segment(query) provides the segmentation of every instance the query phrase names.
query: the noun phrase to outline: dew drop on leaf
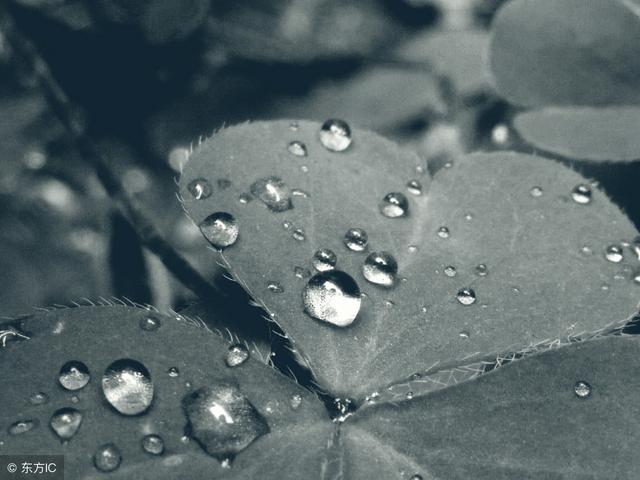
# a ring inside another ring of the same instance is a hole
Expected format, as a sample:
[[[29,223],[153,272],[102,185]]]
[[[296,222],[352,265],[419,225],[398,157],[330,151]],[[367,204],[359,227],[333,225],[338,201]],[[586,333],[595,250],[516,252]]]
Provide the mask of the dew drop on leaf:
[[[463,305],[468,306],[474,304],[476,300],[476,295],[474,290],[470,288],[461,288],[457,293],[456,297],[459,303]]]
[[[294,268],[294,274],[296,278],[303,279],[309,277],[312,273],[307,269],[303,267],[297,266],[295,267]]]
[[[422,194],[422,187],[421,183],[417,180],[415,179],[411,179],[407,184],[407,190],[413,195],[414,195],[418,196]]]
[[[307,150],[306,146],[303,142],[297,141],[292,141],[288,146],[288,151],[292,154],[299,157],[303,157],[307,156]]]
[[[73,408],[64,407],[58,410],[53,414],[50,420],[50,427],[59,438],[62,441],[69,441],[77,432],[83,419],[82,413]]]
[[[148,316],[141,319],[139,323],[140,328],[145,331],[156,331],[160,327],[161,323],[160,319],[152,316]]]
[[[298,394],[294,394],[291,398],[290,400],[290,404],[291,408],[295,410],[299,408],[302,402],[302,396]]]
[[[417,246],[413,245],[409,245],[407,248],[407,250],[409,253],[413,253],[417,251]]]
[[[248,349],[244,345],[240,344],[234,344],[229,346],[225,360],[225,362],[228,367],[234,367],[238,366],[242,364],[248,359],[250,355]]]
[[[345,272],[338,270],[331,270],[316,274],[309,280],[302,294],[305,312],[314,318],[340,327],[348,326],[355,320],[361,305],[360,290],[355,280]]]
[[[293,230],[292,236],[295,240],[300,241],[305,241],[306,237],[304,230],[300,228]]]
[[[357,228],[350,228],[346,233],[344,239],[344,243],[350,250],[359,252],[365,250],[367,246],[368,242],[368,237],[367,233],[363,229]]]
[[[291,193],[288,187],[281,178],[273,176],[259,179],[250,186],[250,190],[253,196],[257,198],[261,201],[273,212],[282,212],[291,209],[293,206],[291,199]]]
[[[411,480],[423,480],[423,477],[421,476],[422,475],[417,474],[413,475],[410,479]]]
[[[575,383],[574,388],[574,392],[577,397],[582,398],[586,398],[590,396],[591,394],[592,388],[590,384],[584,381],[579,381]]]
[[[605,258],[609,261],[615,263],[620,263],[623,259],[623,251],[621,247],[617,245],[611,245],[606,248],[605,253]]]
[[[292,189],[292,195],[295,196],[303,198],[309,198],[309,194],[305,191],[300,189]]]
[[[12,424],[8,427],[8,433],[12,435],[18,435],[23,434],[32,430],[37,426],[37,422],[33,420],[22,420],[16,422]]]
[[[469,339],[470,337],[470,333],[468,331],[464,330],[459,333],[459,337],[463,339]]]
[[[210,183],[206,179],[202,178],[197,178],[189,183],[187,188],[191,195],[197,200],[205,199],[211,196],[212,190]]]
[[[174,378],[178,377],[180,374],[179,369],[176,367],[170,367],[167,371],[169,377]]]
[[[347,149],[352,142],[352,136],[350,126],[345,121],[337,119],[329,119],[323,123],[319,132],[319,138],[322,145],[328,150],[336,152],[341,152]]]
[[[381,202],[379,206],[381,213],[388,218],[395,218],[407,216],[409,207],[408,200],[404,194],[397,192],[393,192],[386,195]]]
[[[379,285],[388,287],[394,284],[396,275],[398,270],[398,264],[394,257],[389,252],[372,252],[365,260],[362,268],[363,276],[370,282]]]
[[[269,281],[267,285],[267,289],[273,293],[280,293],[284,292],[284,289],[280,283],[275,281]]]
[[[318,271],[325,271],[334,269],[336,265],[337,261],[337,256],[331,249],[322,248],[316,251],[312,259],[312,263],[314,268]]]
[[[212,214],[199,224],[199,228],[206,239],[217,249],[221,250],[234,244],[238,238],[239,230],[235,217],[228,213],[224,212],[217,212]]]
[[[161,455],[164,451],[164,442],[161,436],[154,434],[150,434],[143,437],[142,442],[142,447],[144,451],[150,454],[155,455]]]
[[[95,468],[102,472],[110,472],[116,470],[120,465],[122,458],[119,449],[114,444],[110,443],[100,446],[95,453],[93,459]]]
[[[81,389],[89,383],[91,377],[88,368],[84,363],[77,361],[69,361],[61,368],[59,376],[59,383],[67,390],[73,391]]]
[[[457,273],[456,269],[454,266],[448,265],[443,270],[444,274],[449,277],[455,277]]]
[[[530,195],[534,197],[541,197],[543,192],[542,188],[538,186],[533,186],[530,191]]]
[[[197,440],[202,447],[208,454],[221,460],[237,454],[245,449],[256,439],[269,432],[269,427],[266,421],[249,401],[236,387],[229,385],[216,385],[216,386],[200,388],[184,397],[182,401],[183,408],[188,420],[187,427],[191,437]]]
[[[139,362],[131,359],[120,359],[108,366],[102,378],[102,391],[109,404],[119,412],[125,415],[138,415],[146,411],[151,404],[154,394],[154,388],[149,372],[145,366]]]
[[[637,270],[632,273],[632,278],[633,282],[637,285],[640,285],[640,270]]]
[[[488,269],[486,265],[484,264],[479,264],[474,268],[474,272],[479,276],[486,276],[488,273]]]
[[[48,402],[49,398],[47,394],[43,392],[36,392],[29,398],[29,402],[33,405],[40,405],[45,404]]]
[[[571,195],[573,201],[579,204],[590,204],[592,197],[592,193],[591,188],[587,185],[583,184],[579,184],[572,190]]]
[[[447,226],[442,226],[436,231],[437,235],[441,238],[447,238],[450,236],[450,232]]]

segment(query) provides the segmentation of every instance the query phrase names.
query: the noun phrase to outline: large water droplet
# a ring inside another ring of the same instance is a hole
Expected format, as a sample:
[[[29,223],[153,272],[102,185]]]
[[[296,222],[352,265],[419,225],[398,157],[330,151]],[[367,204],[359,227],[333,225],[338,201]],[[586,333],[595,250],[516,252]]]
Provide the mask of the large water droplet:
[[[189,394],[183,399],[182,404],[188,420],[188,429],[191,436],[196,439],[207,453],[221,460],[235,455],[245,449],[256,439],[269,432],[269,427],[265,420],[250,402],[236,387],[229,385],[218,385],[211,387],[205,387]]]
[[[574,394],[580,398],[586,398],[590,396],[591,394],[592,388],[590,384],[584,381],[579,381],[575,383],[574,388]]]
[[[60,440],[65,441],[70,440],[75,435],[79,428],[83,419],[83,415],[77,410],[73,408],[65,408],[58,409],[52,416],[50,422],[50,426]]]
[[[122,359],[114,362],[106,369],[102,379],[102,389],[105,397],[110,404],[119,412],[125,415],[137,415],[142,413],[148,409],[151,404],[154,393],[154,387],[149,373],[145,366],[135,360],[129,359]]]
[[[306,146],[303,142],[297,141],[292,141],[288,146],[288,151],[292,154],[299,157],[303,157],[307,156],[307,150]]]
[[[244,345],[240,344],[236,344],[229,346],[227,354],[225,360],[226,365],[230,367],[234,367],[238,366],[242,364],[248,359],[250,355],[248,349]]]
[[[339,152],[346,150],[350,145],[352,141],[351,130],[349,125],[345,121],[337,119],[329,119],[323,123],[319,132],[319,138],[322,145],[329,150]]]
[[[579,204],[590,204],[592,197],[592,193],[591,189],[588,185],[584,184],[579,184],[572,190],[571,195],[572,199]]]
[[[337,255],[330,249],[323,248],[316,251],[313,257],[312,263],[315,269],[319,271],[325,271],[334,269],[336,265],[337,261]]]
[[[457,293],[456,297],[459,303],[463,305],[468,306],[474,304],[476,300],[476,295],[473,289],[469,288],[461,288]]]
[[[8,429],[8,433],[12,435],[18,435],[23,434],[30,431],[35,428],[38,424],[38,422],[34,420],[22,420],[14,423],[10,425]]]
[[[142,447],[144,451],[150,454],[155,455],[161,455],[164,451],[164,442],[161,436],[154,434],[150,434],[143,437],[142,442]]]
[[[205,199],[211,196],[212,190],[210,183],[206,179],[202,178],[197,178],[189,183],[187,188],[193,197],[198,200]]]
[[[386,195],[380,203],[379,207],[382,214],[389,218],[396,218],[406,216],[408,213],[409,206],[407,198],[403,193],[393,192]]]
[[[422,186],[421,184],[418,180],[415,179],[411,180],[407,183],[407,188],[410,193],[417,196],[422,194]]]
[[[623,259],[623,249],[618,245],[611,245],[606,248],[605,253],[605,258],[609,261],[615,263],[620,263]]]
[[[73,391],[81,389],[87,385],[90,380],[90,374],[88,368],[84,363],[77,361],[69,361],[60,369],[59,380],[60,384],[67,390]]]
[[[259,179],[250,186],[251,193],[265,204],[271,211],[280,212],[288,210],[293,207],[290,190],[280,177],[270,177]]]
[[[395,277],[398,270],[398,265],[394,257],[389,252],[373,252],[366,258],[362,268],[363,276],[370,282],[378,285],[387,286],[392,286],[395,281]]]
[[[342,327],[348,326],[355,320],[361,305],[361,299],[359,287],[354,279],[346,273],[338,270],[329,270],[315,275],[311,278],[303,291],[303,302],[305,311],[313,318]]]
[[[359,252],[365,250],[367,246],[368,242],[368,237],[367,233],[363,229],[357,228],[350,228],[346,233],[344,239],[344,243],[350,250]]]
[[[93,459],[95,467],[100,471],[105,472],[110,472],[116,470],[120,465],[122,458],[119,449],[114,444],[110,443],[99,447],[95,453]]]
[[[212,214],[199,224],[199,228],[207,240],[217,249],[221,250],[234,244],[238,238],[239,230],[235,217],[228,213],[224,212],[217,212]]]

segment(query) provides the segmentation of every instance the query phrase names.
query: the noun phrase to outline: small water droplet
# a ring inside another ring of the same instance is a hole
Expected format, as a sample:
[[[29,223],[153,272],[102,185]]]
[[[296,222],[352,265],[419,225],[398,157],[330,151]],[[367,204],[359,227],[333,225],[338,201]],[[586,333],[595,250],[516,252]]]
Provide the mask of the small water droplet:
[[[465,218],[468,222],[469,221],[473,219],[473,215],[469,213],[465,214]]]
[[[590,396],[591,394],[592,388],[590,384],[584,381],[579,381],[575,383],[574,388],[574,392],[577,397],[582,398],[586,398]]]
[[[150,434],[144,436],[142,440],[142,447],[144,451],[150,454],[155,455],[161,455],[164,451],[164,442],[161,436],[154,434]]]
[[[507,145],[509,141],[510,134],[508,125],[502,124],[498,124],[492,129],[491,136],[491,140],[493,144],[499,147],[503,147]]]
[[[574,201],[579,204],[590,204],[592,197],[592,193],[591,189],[588,185],[584,184],[579,184],[571,191],[571,196]]]
[[[407,248],[407,250],[409,253],[413,253],[417,251],[417,246],[413,245],[409,245]]]
[[[609,261],[615,263],[620,263],[623,259],[623,252],[622,248],[618,245],[611,245],[606,248],[605,253],[605,258]]]
[[[456,297],[459,303],[463,305],[468,306],[474,304],[476,300],[476,295],[473,289],[469,288],[461,288],[457,293]]]
[[[225,360],[226,365],[229,367],[234,367],[238,366],[242,364],[249,358],[250,354],[247,348],[242,344],[235,344],[230,346],[229,346],[227,354]]]
[[[470,333],[468,331],[464,330],[459,333],[459,337],[463,339],[469,339],[470,337]]]
[[[8,433],[12,435],[18,435],[23,434],[32,430],[38,425],[37,421],[33,420],[22,420],[14,423],[10,425],[8,429]]]
[[[77,409],[65,407],[58,410],[51,416],[50,425],[51,428],[61,441],[68,441],[76,434],[83,420],[83,415]]]
[[[231,468],[231,462],[230,458],[225,458],[220,461],[220,464],[221,468],[226,469],[228,469],[227,470]]]
[[[355,280],[347,273],[337,270],[329,270],[315,275],[309,280],[302,294],[305,312],[314,318],[337,326],[344,327],[350,325],[355,320],[361,305],[360,290]]]
[[[640,285],[640,270],[637,270],[633,272],[631,276],[633,281],[636,285]]]
[[[593,253],[591,248],[585,245],[581,247],[580,252],[584,255],[590,255]]]
[[[120,465],[122,458],[119,449],[114,444],[111,443],[100,446],[93,456],[94,465],[100,472],[110,472],[116,470]]]
[[[457,273],[456,269],[454,266],[448,265],[450,266],[446,266],[443,270],[444,274],[449,277],[455,277]]]
[[[284,289],[282,285],[278,282],[274,281],[271,281],[267,283],[267,288],[270,292],[275,293],[283,293]]]
[[[206,179],[202,178],[197,178],[189,183],[187,188],[193,197],[198,200],[205,199],[211,196],[212,190],[210,183]]]
[[[474,268],[474,272],[479,276],[486,276],[488,273],[488,269],[486,265],[484,264],[479,264]]]
[[[39,392],[32,394],[29,400],[32,405],[40,405],[45,404],[48,402],[49,398],[47,394],[43,392]]]
[[[427,313],[428,311],[428,306],[426,305],[422,305],[420,310],[421,310],[422,313]]]
[[[149,372],[145,366],[139,362],[131,359],[120,359],[108,366],[103,375],[101,384],[103,393],[109,404],[119,412],[125,415],[139,415],[146,411],[150,406],[153,399],[154,391],[154,387]]]
[[[241,204],[245,205],[252,201],[253,200],[253,196],[251,194],[245,193],[243,193],[239,195],[238,200]]]
[[[219,250],[221,250],[234,244],[238,237],[239,231],[237,222],[234,216],[225,212],[217,212],[210,215],[198,225],[202,233],[212,246]]]
[[[337,256],[331,249],[322,248],[316,251],[312,259],[312,263],[314,268],[319,271],[325,271],[334,269],[337,263]]]
[[[88,368],[84,363],[77,361],[69,361],[61,368],[59,376],[59,383],[66,389],[72,391],[79,390],[86,386],[90,379],[90,374]]]
[[[298,131],[299,127],[298,123],[294,121],[290,123],[289,127],[291,131]]]
[[[302,279],[309,277],[312,273],[307,269],[303,267],[297,266],[295,267],[294,268],[294,274],[297,278]]]
[[[530,191],[530,195],[534,197],[541,197],[543,193],[543,192],[542,188],[538,186],[533,186]]]
[[[180,373],[178,368],[176,367],[170,367],[167,371],[168,375],[172,378],[176,378],[179,377]]]
[[[630,243],[630,247],[633,251],[635,254],[637,259],[640,260],[640,236],[636,236]]]
[[[345,121],[337,119],[329,119],[322,124],[319,133],[319,138],[322,145],[328,150],[336,152],[341,152],[347,149],[352,142],[352,138],[350,126]]]
[[[79,403],[80,400],[78,396],[76,395],[74,395],[70,397],[70,401],[75,404]]]
[[[441,238],[447,238],[450,236],[450,232],[447,226],[442,226],[436,231],[437,235]]]
[[[346,233],[344,239],[344,243],[350,250],[359,252],[365,250],[367,246],[368,242],[368,237],[367,232],[360,228],[350,228]]]
[[[300,189],[292,189],[292,195],[295,196],[303,198],[309,198],[309,194],[305,191]]]
[[[406,399],[410,400],[413,399],[414,395],[415,394],[411,391],[407,391],[405,395]]]
[[[367,396],[365,400],[367,403],[371,405],[376,403],[378,400],[380,396],[379,392],[374,392],[370,394],[372,395]]]
[[[405,195],[397,192],[392,192],[385,196],[379,205],[379,209],[383,215],[389,218],[394,218],[403,217],[408,214],[409,204]]]
[[[281,178],[273,176],[259,179],[250,186],[250,190],[253,195],[260,200],[273,212],[282,212],[293,208],[291,197],[291,193],[288,187]]]
[[[293,141],[289,143],[288,147],[287,147],[289,152],[294,155],[299,157],[303,157],[307,156],[307,149],[306,145],[302,142],[298,141]]]
[[[290,230],[293,226],[293,224],[289,221],[284,221],[282,225],[285,230]]]
[[[304,165],[303,164],[300,168],[301,172],[304,173],[308,173],[309,171],[309,170],[308,166]]]
[[[422,475],[417,474],[413,475],[410,479],[411,480],[423,480],[423,477],[421,476]]]
[[[219,459],[227,458],[240,452],[246,448],[256,439],[269,432],[269,427],[264,419],[250,402],[236,387],[229,385],[217,385],[212,387],[201,388],[185,396],[182,402],[183,408],[188,420],[188,430],[208,454]]]
[[[151,316],[149,316],[141,319],[139,323],[140,328],[145,331],[155,331],[160,327],[161,323],[159,318]]]
[[[421,183],[417,180],[415,179],[411,179],[407,184],[407,190],[413,195],[414,195],[418,196],[422,194],[422,187]]]
[[[299,228],[298,228],[293,231],[292,236],[295,240],[300,241],[305,241],[306,239],[305,233],[303,229]]]
[[[290,405],[292,409],[297,410],[300,406],[302,402],[302,396],[298,394],[293,394],[290,400]]]
[[[398,270],[398,264],[394,257],[389,252],[373,252],[366,258],[362,267],[362,272],[365,279],[374,284],[388,287],[394,284],[396,275]]]
[[[390,308],[394,307],[395,305],[395,304],[392,300],[386,299],[385,299],[383,303],[385,307]]]

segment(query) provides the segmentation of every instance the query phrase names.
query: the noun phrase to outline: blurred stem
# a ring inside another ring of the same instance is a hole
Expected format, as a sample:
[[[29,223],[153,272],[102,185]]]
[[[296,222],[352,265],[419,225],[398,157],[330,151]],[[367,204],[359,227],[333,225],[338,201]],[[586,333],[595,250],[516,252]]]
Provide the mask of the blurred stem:
[[[220,297],[220,292],[197,272],[182,255],[173,248],[150,220],[141,207],[128,193],[104,157],[84,130],[83,124],[78,115],[79,109],[72,104],[52,74],[48,66],[29,39],[21,33],[9,15],[4,19],[3,31],[11,49],[32,68],[51,109],[65,127],[69,135],[82,157],[92,165],[98,178],[107,192],[117,205],[138,236],[142,244],[159,257],[168,270],[184,285],[202,299],[210,299]]]

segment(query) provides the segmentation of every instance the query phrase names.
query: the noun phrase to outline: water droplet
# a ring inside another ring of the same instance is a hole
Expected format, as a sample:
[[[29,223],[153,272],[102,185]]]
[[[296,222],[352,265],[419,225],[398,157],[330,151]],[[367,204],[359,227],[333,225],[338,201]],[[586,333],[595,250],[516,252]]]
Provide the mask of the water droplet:
[[[284,292],[284,289],[280,283],[275,281],[271,281],[267,283],[267,288],[270,292],[275,293],[280,293]]]
[[[335,253],[329,249],[323,248],[316,251],[313,257],[312,263],[315,269],[319,271],[325,271],[334,269],[336,265],[337,261],[337,257]]]
[[[145,331],[155,331],[160,327],[161,323],[159,318],[151,316],[149,316],[141,319],[139,323],[140,328]]]
[[[170,367],[167,371],[169,377],[174,378],[178,377],[180,374],[179,369],[176,367]]]
[[[61,441],[66,441],[71,439],[75,435],[79,428],[83,419],[83,415],[77,409],[65,407],[58,410],[52,415],[50,422],[50,426]]]
[[[407,216],[409,206],[407,198],[403,193],[393,192],[386,195],[381,202],[379,206],[381,213],[388,218],[395,218]]]
[[[99,447],[95,453],[93,459],[95,467],[100,471],[105,472],[110,472],[116,470],[120,465],[122,458],[119,449],[114,444],[110,443]]]
[[[77,361],[69,361],[60,369],[59,380],[60,384],[66,389],[72,391],[79,390],[86,386],[90,379],[90,374],[88,368],[84,363]]]
[[[205,199],[211,196],[212,190],[210,183],[206,179],[202,178],[197,178],[189,183],[187,188],[193,197],[198,200]]]
[[[350,325],[355,320],[361,305],[360,290],[355,280],[346,273],[338,270],[331,270],[316,274],[309,280],[303,292],[303,301],[305,312],[314,318],[337,326],[344,327]]]
[[[474,268],[474,272],[479,276],[486,276],[488,273],[488,269],[486,265],[484,264],[479,264]]]
[[[289,127],[291,131],[297,131],[299,128],[299,126],[297,122],[294,121],[290,123]]]
[[[346,150],[352,142],[352,138],[350,126],[345,121],[337,119],[329,119],[323,123],[319,132],[319,138],[322,145],[330,151],[339,152]]]
[[[590,204],[592,197],[592,193],[591,189],[588,185],[584,184],[579,184],[572,190],[571,195],[572,199],[579,204]]]
[[[590,396],[591,394],[592,388],[590,384],[584,381],[579,381],[575,383],[574,388],[574,394],[580,398],[586,398]]]
[[[228,213],[224,212],[217,212],[212,214],[199,224],[199,228],[207,240],[217,249],[221,250],[234,244],[238,238],[239,230],[235,217]]]
[[[371,405],[376,403],[378,400],[380,396],[379,392],[373,392],[373,393],[365,398],[365,401],[369,404]]]
[[[254,197],[250,194],[246,193],[243,193],[239,195],[238,200],[241,204],[245,205],[252,201]]]
[[[154,387],[149,372],[146,367],[139,362],[131,359],[120,359],[108,366],[102,378],[102,390],[105,397],[110,404],[119,412],[125,415],[137,415],[146,411],[149,407],[153,399],[154,391]]]
[[[639,261],[640,259],[640,236],[636,236],[630,243],[630,248],[632,249],[636,256]]]
[[[270,177],[259,179],[250,186],[250,190],[253,195],[260,200],[273,212],[282,212],[291,209],[293,206],[289,189],[280,177]]]
[[[294,267],[294,274],[297,278],[302,279],[309,277],[312,273],[307,269],[299,266],[295,266],[297,267]]]
[[[306,238],[304,230],[300,228],[293,230],[292,236],[295,240],[300,241],[305,241]]]
[[[421,476],[422,475],[417,474],[413,475],[410,479],[411,480],[423,480],[423,477]]]
[[[530,191],[530,195],[534,197],[541,197],[543,193],[543,192],[542,188],[538,186],[533,186]]]
[[[437,235],[442,238],[447,238],[450,236],[450,232],[448,228],[445,226],[441,226],[437,231]]]
[[[188,420],[188,428],[191,436],[197,440],[202,447],[208,454],[221,460],[237,454],[246,448],[256,439],[269,432],[269,427],[264,419],[250,402],[236,387],[229,385],[217,385],[212,387],[205,387],[189,394],[183,399],[182,404]]]
[[[8,429],[8,433],[12,435],[18,435],[23,434],[30,431],[36,427],[38,423],[34,420],[22,420],[14,423],[10,425]]]
[[[455,267],[450,265],[448,266],[446,266],[443,271],[446,276],[451,277],[455,277],[457,272]]]
[[[307,156],[307,150],[306,146],[303,142],[297,141],[292,141],[287,147],[289,152],[294,155],[299,157],[303,157]]]
[[[593,253],[590,247],[586,246],[582,246],[580,250],[583,255],[590,255]]]
[[[43,392],[37,392],[32,395],[29,400],[32,405],[40,405],[45,404],[48,402],[49,398],[47,394]]]
[[[284,221],[282,225],[285,230],[290,230],[293,226],[293,224],[289,221]]]
[[[242,364],[249,358],[250,354],[247,348],[242,344],[235,344],[230,346],[229,346],[227,354],[225,360],[225,362],[228,367],[234,367],[238,366]]]
[[[605,253],[605,258],[609,261],[615,263],[620,263],[623,259],[623,251],[621,247],[617,245],[611,245],[606,248]]]
[[[463,339],[469,339],[470,337],[470,333],[468,331],[464,330],[459,333],[459,337]]]
[[[344,422],[345,420],[355,412],[356,407],[353,401],[349,398],[335,398],[333,402],[335,413],[334,421],[340,423]]]
[[[302,396],[298,394],[293,394],[290,400],[290,405],[292,409],[297,410],[300,406],[302,402]]]
[[[633,272],[631,276],[633,281],[636,285],[640,285],[640,270],[637,270]]]
[[[143,437],[142,442],[142,447],[144,451],[150,454],[155,455],[161,455],[164,451],[164,442],[161,436],[154,434],[150,434]]]
[[[365,250],[367,246],[368,242],[368,236],[366,232],[362,229],[358,228],[350,228],[346,233],[344,239],[344,243],[350,250],[359,252]]]
[[[406,399],[411,400],[413,398],[414,394],[412,391],[407,391],[405,395]]]
[[[427,313],[428,311],[428,306],[424,305],[422,306],[421,307],[421,312],[423,313]]]
[[[394,307],[395,305],[395,304],[392,300],[386,299],[385,299],[383,303],[385,307],[390,308]]]
[[[457,293],[456,297],[459,303],[463,305],[468,306],[474,304],[476,300],[476,295],[473,289],[469,288],[461,288]]]
[[[508,126],[503,124],[497,124],[493,129],[491,133],[491,140],[493,144],[499,147],[503,147],[507,145],[509,141],[510,134]]]
[[[292,195],[295,196],[303,198],[308,198],[309,196],[309,195],[306,191],[299,189],[292,189]]]
[[[410,193],[414,195],[418,196],[422,194],[422,187],[421,183],[417,180],[415,179],[411,179],[407,184],[407,188]]]
[[[473,215],[469,213],[468,213],[466,214],[465,215],[465,219],[469,221],[473,219]]]
[[[308,173],[309,171],[309,170],[308,166],[304,165],[303,164],[300,168],[300,170],[304,173]]]
[[[398,270],[398,264],[394,257],[389,252],[373,252],[366,258],[362,268],[363,276],[370,282],[378,285],[387,286],[392,286],[395,281],[395,277]]]

